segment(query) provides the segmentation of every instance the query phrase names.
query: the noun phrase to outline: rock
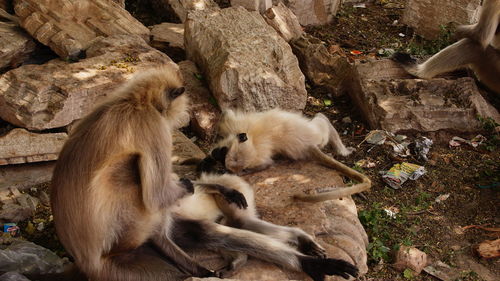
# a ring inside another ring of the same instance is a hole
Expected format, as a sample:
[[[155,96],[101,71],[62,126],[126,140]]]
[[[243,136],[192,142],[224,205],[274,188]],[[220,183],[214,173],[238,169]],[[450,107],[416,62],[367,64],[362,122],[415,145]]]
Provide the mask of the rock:
[[[0,137],[0,165],[15,164],[56,160],[59,152],[67,138],[67,133],[56,133],[40,134],[28,132],[27,130],[21,128],[17,128],[12,130],[7,134]]]
[[[216,136],[217,123],[220,117],[221,113],[217,106],[214,105],[215,100],[208,89],[205,86],[202,80],[204,80],[194,62],[188,61],[183,61],[178,63],[181,72],[184,78],[184,84],[191,101],[191,128],[201,137],[206,140],[211,140]]]
[[[241,6],[245,8],[250,11],[257,11],[261,13],[263,13],[267,10],[272,7],[272,0],[231,0],[231,6],[236,7]]]
[[[0,191],[4,190],[10,187],[16,187],[20,189],[24,189],[36,185],[43,183],[49,182],[52,176],[52,173],[55,165],[55,161],[50,162],[45,162],[25,164],[18,165],[0,166]]]
[[[263,14],[263,16],[267,23],[274,28],[283,39],[288,42],[292,40],[297,39],[304,33],[297,18],[293,12],[282,3],[278,3],[278,5],[266,10]]]
[[[22,274],[40,274],[59,273],[63,271],[64,264],[64,260],[60,258],[54,253],[47,249],[30,242],[18,240],[4,249],[0,249],[0,272],[15,271]]]
[[[360,110],[372,129],[383,129],[394,133],[404,130],[414,130],[422,132],[429,132],[441,130],[448,130],[464,132],[476,132],[482,130],[482,125],[478,120],[477,116],[490,117],[500,123],[500,116],[498,111],[484,100],[472,78],[467,77],[450,80],[439,78],[425,80],[419,79],[407,79],[408,75],[395,63],[389,60],[381,60],[357,65],[357,73],[350,82],[349,91],[351,97]]]
[[[62,58],[67,58],[76,59],[80,57],[83,51],[87,49],[95,39],[101,36],[106,36],[124,34],[135,34],[140,36],[147,41],[149,40],[149,30],[133,17],[124,9],[114,2],[107,0],[82,0],[78,1],[62,0],[16,0],[14,5],[15,13],[20,19],[20,23],[23,28],[41,43],[48,46]]]
[[[414,271],[417,275],[421,272],[423,268],[427,266],[427,255],[423,252],[413,247],[401,246],[399,250],[397,251],[394,266],[397,270],[403,271],[408,268]]]
[[[341,2],[340,0],[273,0],[273,3],[276,4],[282,2],[288,7],[292,10],[292,11],[297,17],[301,25],[305,26],[310,25],[323,25],[331,22],[333,18],[336,14],[340,6]]]
[[[182,164],[183,161],[191,159],[203,159],[205,156],[204,152],[182,133],[176,130],[172,135],[173,139],[173,153],[172,162],[175,164]]]
[[[486,240],[480,243],[477,247],[477,251],[480,257],[487,259],[491,259],[500,257],[500,239],[495,239],[497,240]]]
[[[5,281],[31,281],[23,275],[16,272],[8,272],[1,275],[0,276],[0,280]]]
[[[357,265],[360,271],[360,277],[368,271],[366,248],[368,244],[368,238],[358,218],[355,203],[350,197],[313,204],[293,201],[291,196],[297,193],[343,185],[341,176],[331,169],[320,166],[310,162],[300,162],[282,161],[266,170],[245,176],[246,180],[253,185],[258,212],[264,220],[280,225],[298,227],[310,234],[325,248],[329,257],[346,260]],[[237,280],[308,280],[304,274],[286,270],[278,266],[252,258],[230,278]],[[225,262],[213,254],[189,252],[189,254],[208,268],[220,268]],[[339,277],[331,277],[326,280],[346,280]],[[199,279],[208,281],[212,279]]]
[[[241,7],[222,9],[224,10],[198,11],[191,12],[186,22],[185,39],[187,57],[198,65],[208,80],[209,87],[217,101],[220,108],[237,108],[248,111],[255,110],[263,110],[278,107],[285,109],[301,110],[305,107],[307,94],[305,88],[304,77],[299,68],[297,59],[293,54],[290,47],[263,19],[257,12],[250,12]]]
[[[187,18],[188,13],[192,11],[196,11],[208,9],[217,9],[218,5],[212,0],[153,0],[159,2],[163,2],[168,1],[168,2],[181,21],[181,22],[185,22]]]
[[[12,22],[6,22],[0,21],[0,70],[8,68],[14,68],[18,66],[28,59],[29,55],[35,50],[35,44],[31,37],[27,34],[16,24]]]
[[[150,45],[155,48],[169,55],[171,59],[177,62],[185,59],[184,40],[184,24],[165,23],[161,23],[161,24],[148,27],[151,29],[151,38]]]
[[[60,59],[54,59],[43,65],[25,65],[6,73],[0,77],[0,84],[4,86],[0,87],[0,118],[15,125],[33,130],[41,130],[65,126],[89,113],[96,101],[110,93],[131,77],[133,72],[169,63],[173,67],[178,68],[166,55],[151,47],[137,35],[118,35],[98,39],[87,48],[87,58],[76,63],[68,63]]]
[[[348,61],[346,57],[337,53],[331,54],[327,49],[322,41],[310,35],[306,34],[305,35],[291,42],[292,50],[297,57],[302,71],[305,75],[314,85],[323,86],[327,88],[332,95],[339,96],[345,91],[346,83],[354,74],[355,70],[353,66]]]
[[[406,24],[414,29],[416,33],[429,39],[436,39],[441,33],[441,26],[451,23],[460,24],[471,24],[477,22],[479,15],[481,0],[438,0],[434,1],[424,0],[409,0],[406,4],[402,19],[402,23]]]
[[[13,222],[18,222],[26,219],[32,215],[36,210],[37,206],[40,204],[38,199],[27,194],[20,193],[16,188],[9,188],[10,194],[9,192],[10,201],[2,205],[0,212],[0,221]]]
[[[182,24],[169,23],[165,22],[160,24],[149,27],[151,35],[151,41],[150,43],[153,47],[161,49],[167,47],[177,48],[184,49],[184,25]]]

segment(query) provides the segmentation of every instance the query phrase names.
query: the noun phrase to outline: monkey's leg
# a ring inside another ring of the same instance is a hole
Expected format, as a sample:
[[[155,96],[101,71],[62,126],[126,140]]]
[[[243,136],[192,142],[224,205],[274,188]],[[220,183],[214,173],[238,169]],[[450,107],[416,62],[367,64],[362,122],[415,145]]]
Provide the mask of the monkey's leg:
[[[228,204],[229,202],[220,196],[214,196],[214,200],[226,219],[226,225],[237,228],[244,229],[269,236],[288,244],[296,248],[302,253],[306,255],[321,257],[326,257],[326,252],[320,245],[316,243],[312,237],[302,230],[298,228],[289,227],[276,225],[260,219],[256,216],[255,210],[249,209],[245,210],[239,209],[232,205]]]
[[[324,115],[320,113],[319,113],[315,115],[315,117],[310,121],[313,122],[324,122],[328,125],[329,131],[329,142],[332,146],[334,149],[337,155],[346,156],[350,155],[351,153],[355,151],[355,149],[351,147],[346,147],[343,143],[338,132],[335,128],[331,123],[329,119]]]
[[[421,78],[426,78],[428,79],[442,73],[448,72],[462,68],[483,60],[482,57],[484,53],[479,44],[470,39],[463,39],[447,47],[439,52],[423,63],[421,64],[408,67],[407,71],[411,74]]]
[[[147,243],[142,246],[134,250],[105,256],[101,257],[102,267],[98,272],[90,273],[90,280],[95,281],[182,281],[190,276],[184,273],[161,257],[162,255],[156,251],[152,246]]]
[[[469,38],[475,41],[481,45],[483,49],[492,43],[499,24],[500,12],[500,1],[496,0],[485,0],[485,1],[481,10],[481,14],[478,23],[471,25],[462,25],[457,28],[457,35],[461,38]]]
[[[180,246],[184,248],[203,248],[213,250],[220,250],[220,249],[245,253],[260,259],[277,264],[296,271],[304,271],[316,281],[323,281],[326,275],[338,275],[347,279],[350,275],[357,276],[358,271],[355,266],[342,260],[312,257],[304,255],[288,245],[263,234],[253,232],[234,228],[210,222],[176,218],[174,222],[173,240]]]
[[[161,250],[164,255],[171,259],[183,270],[189,274],[196,277],[211,277],[215,276],[215,273],[205,268],[193,259],[179,247],[176,243],[172,241],[171,237],[176,232],[171,228],[173,227],[170,222],[167,222],[164,227],[160,232],[153,236],[152,240],[155,245]]]

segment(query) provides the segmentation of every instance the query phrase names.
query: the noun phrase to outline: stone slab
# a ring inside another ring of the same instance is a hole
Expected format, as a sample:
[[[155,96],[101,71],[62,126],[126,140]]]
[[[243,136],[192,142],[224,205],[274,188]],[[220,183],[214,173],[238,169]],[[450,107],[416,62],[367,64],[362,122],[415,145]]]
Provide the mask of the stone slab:
[[[0,165],[17,164],[23,163],[38,162],[56,160],[58,154],[67,138],[67,133],[51,133],[41,134],[33,133],[21,128],[16,128],[7,133],[6,135],[0,136]]]
[[[0,118],[12,124],[32,130],[41,130],[65,126],[89,113],[99,99],[109,94],[132,76],[134,72],[160,65],[169,64],[173,67],[178,68],[165,54],[149,46],[143,39],[136,35],[116,35],[96,40],[87,50],[87,58],[76,63],[69,63],[61,59],[54,59],[43,65],[25,65],[10,71],[0,77],[0,109]]]
[[[20,24],[26,31],[43,44],[48,46],[62,58],[67,58],[76,59],[80,57],[83,51],[87,49],[96,38],[104,36],[127,34],[133,34],[141,36],[144,40],[149,41],[149,30],[118,4],[112,1],[106,0],[81,0],[77,1],[67,0],[15,0],[14,5],[15,13],[20,19]]]
[[[285,109],[301,110],[305,107],[307,94],[305,88],[304,77],[300,70],[297,59],[293,54],[289,45],[277,33],[274,29],[267,24],[259,13],[248,11],[242,7],[231,7],[222,10],[196,11],[190,13],[185,27],[185,44],[188,59],[193,61],[199,66],[208,82],[211,91],[221,108],[238,108],[244,110],[263,110],[278,107]]]

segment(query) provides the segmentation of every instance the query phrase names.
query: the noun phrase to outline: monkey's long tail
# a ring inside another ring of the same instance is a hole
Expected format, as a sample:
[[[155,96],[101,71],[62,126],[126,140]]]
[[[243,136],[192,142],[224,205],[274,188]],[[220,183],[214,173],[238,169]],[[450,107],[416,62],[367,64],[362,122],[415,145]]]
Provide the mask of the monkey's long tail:
[[[351,179],[352,179],[360,183],[351,186],[345,187],[340,187],[332,191],[321,193],[309,195],[304,194],[300,194],[294,195],[294,199],[302,201],[311,202],[320,202],[322,201],[336,199],[344,197],[367,190],[371,188],[371,181],[368,177],[349,167],[327,155],[323,152],[317,147],[313,146],[310,150],[310,154],[312,158],[316,160],[321,164],[327,167],[338,170],[338,171]]]

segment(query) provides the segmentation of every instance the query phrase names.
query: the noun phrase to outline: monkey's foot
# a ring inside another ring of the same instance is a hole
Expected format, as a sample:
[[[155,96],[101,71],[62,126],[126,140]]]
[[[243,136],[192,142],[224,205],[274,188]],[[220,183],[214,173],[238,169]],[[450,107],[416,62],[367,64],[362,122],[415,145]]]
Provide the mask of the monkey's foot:
[[[297,244],[297,249],[302,253],[306,255],[315,257],[320,258],[326,258],[326,251],[308,235],[299,235],[301,236],[297,236],[298,246]]]
[[[301,266],[303,271],[307,274],[315,281],[324,281],[325,275],[337,275],[342,277],[349,280],[349,275],[357,278],[358,272],[357,267],[343,260],[326,258],[326,259],[321,258],[307,257],[301,257],[300,260]]]
[[[339,148],[337,152],[338,155],[345,157],[351,154],[356,151],[356,149],[352,147],[342,147],[344,148]]]

